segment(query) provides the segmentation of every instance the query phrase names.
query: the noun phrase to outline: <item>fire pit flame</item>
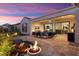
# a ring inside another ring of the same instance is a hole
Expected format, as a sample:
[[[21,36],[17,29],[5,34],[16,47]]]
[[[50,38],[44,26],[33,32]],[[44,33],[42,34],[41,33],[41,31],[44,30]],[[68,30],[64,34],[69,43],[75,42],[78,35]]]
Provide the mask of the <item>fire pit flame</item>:
[[[35,55],[40,54],[41,50],[41,49],[38,45],[37,47],[38,42],[36,40],[33,46],[30,45],[30,47],[27,51],[29,55]]]
[[[33,50],[37,50],[37,41],[35,41],[33,48]]]

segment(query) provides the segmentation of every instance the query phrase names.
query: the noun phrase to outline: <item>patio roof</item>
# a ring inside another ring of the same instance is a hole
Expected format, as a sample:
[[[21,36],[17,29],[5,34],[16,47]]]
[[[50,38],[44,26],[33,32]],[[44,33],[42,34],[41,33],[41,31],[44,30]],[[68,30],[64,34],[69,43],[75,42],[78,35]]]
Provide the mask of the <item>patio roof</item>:
[[[53,13],[47,14],[43,16],[33,19],[31,20],[34,21],[45,20],[55,17],[61,16],[69,14],[74,14],[78,12],[79,10],[79,8],[74,6],[60,10],[57,11]]]

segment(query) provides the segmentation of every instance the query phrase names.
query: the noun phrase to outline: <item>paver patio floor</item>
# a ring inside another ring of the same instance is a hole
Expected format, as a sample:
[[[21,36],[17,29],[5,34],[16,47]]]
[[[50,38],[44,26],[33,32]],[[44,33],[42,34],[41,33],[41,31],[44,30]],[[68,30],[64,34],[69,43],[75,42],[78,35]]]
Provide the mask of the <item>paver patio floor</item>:
[[[49,39],[44,39],[38,38],[31,36],[22,36],[18,37],[23,39],[21,40],[26,40],[33,41],[37,40],[38,41],[38,45],[42,48],[42,51],[40,55],[43,56],[79,56],[79,47],[78,47],[74,45],[70,45],[68,41],[67,40],[67,35],[65,34],[61,34],[59,35],[55,35],[53,38]],[[16,38],[18,38],[17,36]]]

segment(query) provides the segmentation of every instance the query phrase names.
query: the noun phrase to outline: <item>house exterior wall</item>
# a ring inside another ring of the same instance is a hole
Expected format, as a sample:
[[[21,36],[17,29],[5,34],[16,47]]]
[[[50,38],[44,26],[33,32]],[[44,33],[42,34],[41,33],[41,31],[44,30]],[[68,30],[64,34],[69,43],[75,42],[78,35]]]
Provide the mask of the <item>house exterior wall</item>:
[[[31,20],[26,18],[23,18],[23,19],[20,25],[20,29],[22,34],[26,34],[30,35],[31,31]],[[23,24],[27,24],[27,32],[23,32],[22,30],[22,26]]]
[[[68,17],[61,19],[63,18],[57,19],[59,18],[56,19],[52,18],[47,20],[49,21],[42,23],[40,21],[36,22],[33,22],[32,25],[32,32],[35,31],[35,27],[38,26],[40,31],[44,31],[44,24],[50,24],[49,20],[52,20],[50,21],[54,20],[54,22],[51,22],[52,26],[54,26],[53,29],[54,32],[55,30],[55,28],[59,26],[55,26],[55,23],[60,23],[69,22],[70,26],[69,24],[69,32],[72,32],[71,28],[73,27],[74,23],[74,15],[71,15],[73,16],[66,18]],[[58,27],[61,28],[61,27],[62,26]],[[43,19],[42,21],[44,21]],[[60,15],[60,17],[61,17],[61,16]]]
[[[75,21],[70,23],[71,28],[74,23],[75,25],[75,43],[78,43],[79,45],[79,7],[74,7],[76,8],[72,8],[64,11],[58,12],[58,13],[46,16],[35,19],[35,20],[32,22],[37,21],[50,18],[52,17],[56,17],[68,14],[73,14],[75,16],[74,20]],[[41,27],[42,27],[41,24],[36,23]],[[34,27],[36,25],[34,24],[31,26]],[[32,29],[33,31],[35,30],[33,29]],[[73,23],[73,24],[72,25],[72,23]],[[41,30],[42,30],[42,29],[41,28]]]
[[[39,26],[41,31],[45,31],[44,30],[43,24],[38,21],[41,20],[47,19],[50,20],[48,19],[52,17],[53,20],[53,17],[56,17],[69,14],[73,14],[75,16],[75,20],[73,17],[73,21],[70,21],[70,32],[71,30],[71,26],[72,28],[73,24],[75,24],[75,43],[78,43],[79,45],[79,8],[73,8],[68,10],[67,10],[54,14],[40,18],[34,19],[36,20],[30,21],[29,19],[25,18],[24,19],[21,23],[20,26],[17,26],[19,28],[20,27],[21,33],[25,33],[23,32],[22,31],[22,24],[27,23],[28,24],[27,27],[27,33],[25,34],[31,34],[34,30],[35,32],[35,26]],[[74,21],[75,21],[76,22],[74,22]]]
[[[16,24],[17,29],[20,29],[21,25],[22,24],[18,24],[17,26]]]
[[[38,18],[33,20],[32,22],[34,22],[32,25],[33,29],[31,30],[34,31],[34,26],[36,26],[38,24],[40,26],[40,30],[44,31],[42,30],[45,30],[43,28],[45,27],[41,26],[44,24],[40,24],[39,21],[42,21],[46,19],[47,20],[49,20],[53,19],[54,21],[54,18],[59,17],[65,15],[69,15],[70,14],[74,15],[79,12],[76,11],[79,11],[79,8],[74,7],[63,11],[57,12],[57,13],[46,16]],[[71,31],[71,27],[73,26],[74,22],[74,18],[73,18],[70,20],[69,18],[70,24],[70,33]],[[59,22],[69,21],[67,20],[69,19],[63,19],[65,20],[60,20]],[[50,18],[51,18],[52,19],[50,19]],[[55,22],[56,22],[56,21],[55,20]],[[36,23],[35,24],[35,22],[36,22]],[[37,24],[37,22],[38,22],[38,23]],[[52,21],[52,23],[53,23],[53,22]]]
[[[21,31],[20,27],[21,29],[21,24],[15,24],[13,25],[14,29],[14,32]]]

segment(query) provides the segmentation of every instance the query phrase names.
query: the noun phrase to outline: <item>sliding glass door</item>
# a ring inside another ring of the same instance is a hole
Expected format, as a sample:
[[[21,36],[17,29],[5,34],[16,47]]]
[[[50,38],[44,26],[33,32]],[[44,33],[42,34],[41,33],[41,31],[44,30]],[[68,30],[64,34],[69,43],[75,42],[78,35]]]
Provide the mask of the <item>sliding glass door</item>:
[[[44,31],[53,31],[53,24],[44,24]]]
[[[59,33],[68,33],[70,29],[70,25],[69,22],[63,22],[59,23],[55,23],[55,31]]]

